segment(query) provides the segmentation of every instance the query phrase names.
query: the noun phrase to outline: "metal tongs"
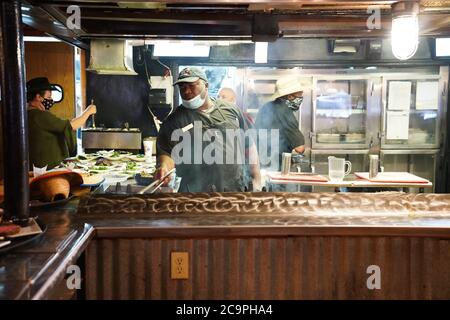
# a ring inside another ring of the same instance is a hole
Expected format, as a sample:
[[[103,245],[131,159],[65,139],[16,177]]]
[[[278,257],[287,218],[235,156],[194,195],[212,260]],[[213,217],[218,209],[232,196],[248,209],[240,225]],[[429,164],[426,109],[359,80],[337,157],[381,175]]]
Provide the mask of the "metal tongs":
[[[143,194],[147,191],[151,189],[153,189],[149,192],[147,193],[151,194],[153,193],[157,190],[164,184],[164,180],[169,176],[175,171],[175,168],[174,168],[169,171],[163,176],[160,179],[156,180],[149,185],[144,188],[137,193],[139,194]]]

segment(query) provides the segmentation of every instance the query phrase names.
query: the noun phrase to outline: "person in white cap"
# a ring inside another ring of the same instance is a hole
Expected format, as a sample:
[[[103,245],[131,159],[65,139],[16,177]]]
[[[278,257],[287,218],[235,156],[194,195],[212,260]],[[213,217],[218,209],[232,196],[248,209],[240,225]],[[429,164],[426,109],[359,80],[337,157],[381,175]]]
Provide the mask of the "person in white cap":
[[[276,84],[276,91],[271,98],[272,100],[264,105],[258,112],[255,125],[257,129],[267,129],[265,130],[275,129],[279,129],[279,142],[278,146],[274,146],[270,145],[270,138],[267,142],[270,152],[279,154],[279,159],[278,163],[270,163],[270,170],[280,170],[282,153],[285,152],[290,153],[295,152],[301,154],[305,151],[305,140],[303,135],[299,128],[299,123],[297,118],[294,113],[299,109],[303,101],[303,89],[298,79],[293,77],[278,80]],[[279,150],[271,150],[274,148]]]

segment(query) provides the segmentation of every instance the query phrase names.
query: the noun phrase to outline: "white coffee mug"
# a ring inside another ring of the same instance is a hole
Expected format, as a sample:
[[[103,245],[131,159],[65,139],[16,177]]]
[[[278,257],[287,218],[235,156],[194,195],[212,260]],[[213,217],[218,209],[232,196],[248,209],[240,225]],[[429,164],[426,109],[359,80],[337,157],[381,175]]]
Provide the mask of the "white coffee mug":
[[[337,158],[333,156],[329,156],[331,157],[328,157],[329,171],[329,177],[331,181],[343,181],[344,177],[350,173],[351,171],[351,162],[346,160],[343,158]],[[347,170],[345,170],[345,165],[349,165],[348,166]]]

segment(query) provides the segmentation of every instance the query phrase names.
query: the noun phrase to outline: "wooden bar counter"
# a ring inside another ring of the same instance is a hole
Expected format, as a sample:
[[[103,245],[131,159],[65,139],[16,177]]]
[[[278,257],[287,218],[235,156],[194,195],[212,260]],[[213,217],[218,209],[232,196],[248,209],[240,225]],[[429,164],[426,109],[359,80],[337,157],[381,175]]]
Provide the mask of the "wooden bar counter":
[[[48,230],[39,241],[0,257],[0,299],[293,299],[450,299],[450,194],[408,194],[394,193],[240,193],[172,194],[128,196],[92,195],[70,203],[64,207],[33,212],[48,226]],[[171,252],[188,252],[188,279],[172,279],[171,274]],[[67,268],[74,264],[80,267],[82,278],[80,290],[66,288]],[[379,269],[380,289],[367,287],[374,267]]]

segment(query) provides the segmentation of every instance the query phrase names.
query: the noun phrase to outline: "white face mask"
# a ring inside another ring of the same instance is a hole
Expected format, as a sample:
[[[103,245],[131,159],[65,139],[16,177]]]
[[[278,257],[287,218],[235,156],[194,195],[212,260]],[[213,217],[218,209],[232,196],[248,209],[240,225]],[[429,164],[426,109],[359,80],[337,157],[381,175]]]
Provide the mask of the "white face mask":
[[[197,109],[202,106],[205,102],[206,98],[206,94],[204,98],[201,98],[201,96],[204,91],[206,87],[205,87],[200,94],[189,100],[184,100],[182,97],[182,104],[185,108],[190,109]]]

